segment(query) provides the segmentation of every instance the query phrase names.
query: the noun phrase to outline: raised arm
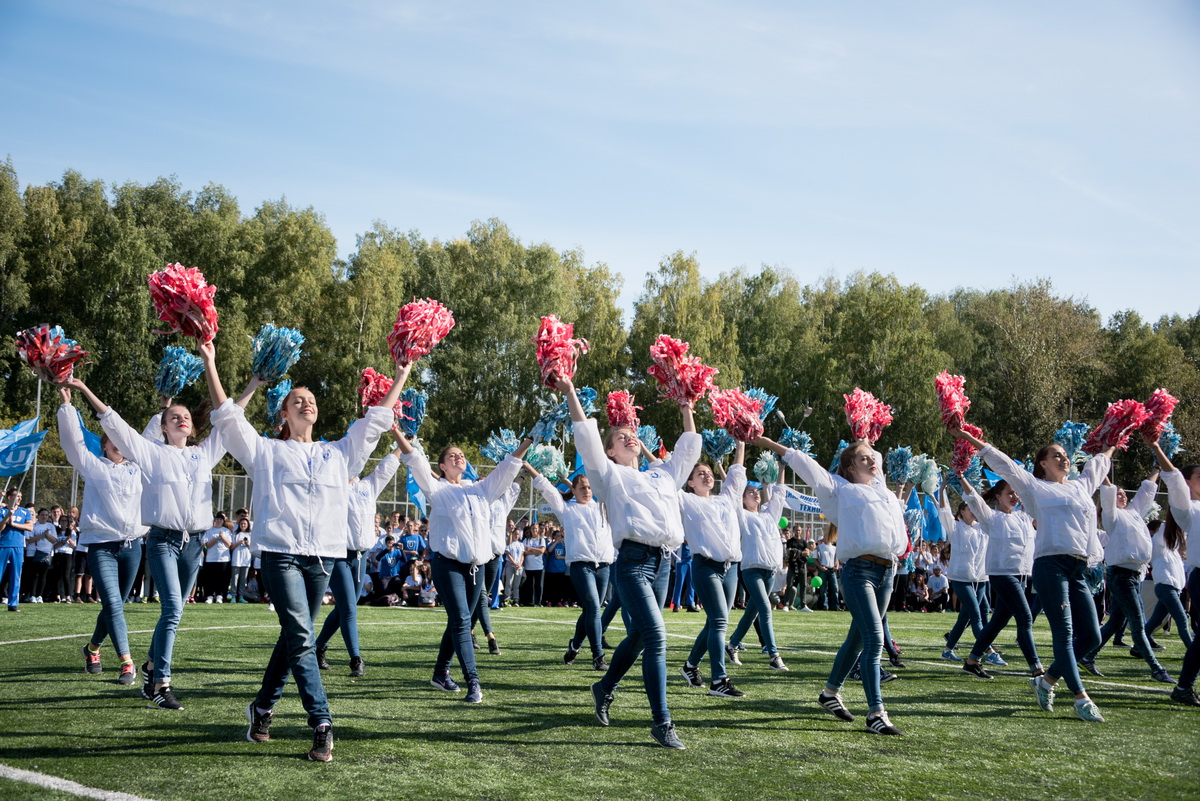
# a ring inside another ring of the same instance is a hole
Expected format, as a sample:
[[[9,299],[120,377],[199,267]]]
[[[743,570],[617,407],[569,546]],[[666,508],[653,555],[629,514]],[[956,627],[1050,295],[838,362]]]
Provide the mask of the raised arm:
[[[533,487],[538,490],[553,513],[561,516],[567,505],[558,490],[552,483],[527,462],[522,462],[523,469],[533,478]]]
[[[963,498],[975,516],[981,523],[981,529],[986,532],[997,512],[990,507],[965,479],[962,483],[963,489]]]
[[[794,449],[789,449],[762,435],[753,443],[759,447],[771,450],[780,455],[785,463],[790,467],[816,492],[823,493],[831,497],[836,491],[836,484],[831,474],[813,459],[806,454]]]
[[[79,417],[76,409],[71,403],[71,390],[65,387],[59,387],[62,403],[57,412],[58,429],[60,442],[68,462],[83,475],[85,479],[90,479],[104,468],[99,458],[87,449],[79,423]]]
[[[1162,449],[1159,443],[1159,438],[1148,432],[1143,432],[1142,435],[1143,440],[1152,451],[1154,455],[1159,468],[1164,474],[1173,472],[1177,469]]]
[[[1153,470],[1147,479],[1143,481],[1134,497],[1129,500],[1128,506],[1133,509],[1144,518],[1149,512],[1153,504],[1158,488],[1158,482],[1159,470]]]

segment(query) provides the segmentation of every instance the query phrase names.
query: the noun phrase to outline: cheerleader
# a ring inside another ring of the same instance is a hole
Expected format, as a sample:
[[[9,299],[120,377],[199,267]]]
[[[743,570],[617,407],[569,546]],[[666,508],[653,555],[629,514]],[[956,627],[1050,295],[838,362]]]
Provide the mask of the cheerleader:
[[[742,558],[742,545],[738,517],[743,492],[748,485],[744,466],[745,444],[739,441],[736,445],[733,463],[723,481],[719,494],[712,493],[715,482],[713,469],[704,463],[695,464],[685,484],[692,492],[680,491],[679,498],[684,534],[692,553],[692,582],[707,619],[680,671],[690,686],[703,689],[705,685],[699,669],[700,660],[708,652],[712,681],[708,688],[708,695],[732,698],[744,697],[744,693],[735,687],[726,672],[725,634],[738,583],[738,566]]]
[[[1055,662],[1040,676],[1029,679],[1040,709],[1052,712],[1055,687],[1061,677],[1075,697],[1074,713],[1086,722],[1104,722],[1104,717],[1088,695],[1080,677],[1077,659],[1093,650],[1101,637],[1095,604],[1085,578],[1091,553],[1098,551],[1097,514],[1092,498],[1111,465],[1111,447],[1091,458],[1077,477],[1070,480],[1071,459],[1059,444],[1044,446],[1035,457],[1032,475],[996,448],[959,429],[951,433],[980,449],[983,460],[1018,492],[1024,504],[1038,524],[1032,573],[1034,586],[1051,629]]]
[[[334,607],[328,614],[316,640],[316,655],[319,669],[327,671],[330,667],[326,655],[328,643],[340,628],[349,657],[350,677],[365,677],[365,665],[361,655],[357,622],[357,605],[362,585],[363,570],[366,552],[375,544],[378,527],[376,522],[375,507],[379,496],[392,480],[399,467],[399,460],[393,451],[384,457],[369,476],[362,478],[355,476],[350,477],[348,501],[347,538],[345,555],[334,560],[329,571],[329,588],[334,598]],[[397,440],[401,437],[394,425],[390,431]]]
[[[680,404],[684,430],[678,441],[672,458],[643,472],[637,469],[642,446],[634,427],[611,427],[602,441],[596,422],[586,417],[571,380],[559,379],[555,387],[567,397],[578,448],[597,499],[606,506],[618,554],[610,572],[626,621],[628,634],[617,647],[605,675],[591,687],[596,717],[602,725],[610,725],[609,711],[617,685],[642,653],[643,681],[653,716],[652,736],[663,747],[683,750],[666,702],[666,632],[662,615],[669,575],[670,552],[682,545],[683,533],[678,493],[700,456],[702,440],[695,428],[691,405]]]
[[[769,667],[774,671],[788,671],[779,653],[773,628],[772,611],[770,595],[776,576],[783,566],[783,545],[779,532],[778,522],[782,515],[785,497],[784,486],[784,471],[781,465],[777,486],[770,492],[766,506],[761,506],[761,493],[758,487],[749,484],[744,490],[738,516],[743,556],[740,568],[742,580],[746,588],[748,606],[730,640],[726,653],[734,664],[740,664],[737,652],[750,627],[756,622],[766,652],[770,656]]]
[[[602,604],[609,587],[611,565],[615,558],[612,534],[604,508],[594,498],[590,480],[582,470],[572,480],[570,497],[574,500],[567,502],[554,485],[526,462],[524,466],[533,478],[533,483],[563,527],[569,575],[582,607],[573,635],[563,656],[563,664],[573,664],[586,637],[591,652],[593,669],[600,671],[607,670],[603,640]]]
[[[269,742],[274,707],[281,697],[289,674],[293,675],[315,737],[307,759],[328,762],[333,758],[332,719],[316,659],[313,625],[329,582],[329,568],[347,553],[348,482],[362,470],[382,434],[394,425],[394,406],[411,369],[411,363],[399,368],[393,385],[379,405],[368,408],[364,416],[352,424],[343,438],[330,442],[313,438],[318,412],[316,399],[308,388],[294,387],[283,400],[280,413],[282,424],[276,438],[263,437],[245,418],[244,409],[226,397],[215,362],[215,346],[210,342],[199,345],[213,406],[210,420],[226,441],[231,454],[241,463],[253,481],[253,507],[256,511],[255,540],[261,552],[261,575],[282,627],[256,696],[246,707],[249,742]],[[262,382],[256,377],[251,377],[250,393]]]
[[[985,680],[992,677],[981,664],[996,638],[1010,620],[1016,620],[1017,642],[1033,676],[1040,676],[1044,671],[1038,656],[1032,633],[1033,617],[1024,591],[1026,578],[1032,573],[1035,530],[1033,519],[1025,512],[1016,508],[1021,500],[1006,480],[1000,480],[981,496],[966,481],[962,482],[964,497],[987,540],[985,563],[988,580],[996,601],[991,618],[978,635],[962,670]]]
[[[73,405],[70,388],[59,388],[62,403],[57,414],[60,441],[68,462],[82,475],[85,481],[82,518],[80,522],[80,542],[88,546],[89,571],[95,580],[102,605],[93,635],[83,651],[86,672],[93,675],[102,672],[100,647],[109,636],[120,660],[119,685],[134,685],[136,673],[128,642],[128,633],[123,601],[129,595],[142,558],[142,538],[148,528],[141,523],[142,473],[139,467],[126,459],[106,434],[101,441],[104,457],[97,457],[86,447],[77,412]]]
[[[1185,647],[1190,647],[1193,638],[1189,630],[1190,626],[1180,595],[1186,586],[1183,557],[1180,552],[1183,542],[1183,532],[1168,511],[1167,519],[1152,536],[1151,568],[1154,580],[1154,591],[1158,601],[1145,627],[1147,638],[1170,616]]]
[[[946,575],[960,603],[960,611],[954,626],[945,636],[945,647],[941,657],[948,661],[963,661],[953,650],[969,622],[974,637],[978,639],[986,622],[983,607],[987,584],[986,562],[987,540],[978,523],[970,505],[963,500],[952,515],[944,482],[940,494],[939,517],[950,543],[951,553]],[[994,666],[1006,666],[1006,662],[994,650],[988,649],[985,661]],[[970,483],[960,474],[960,485],[965,487]]]
[[[508,517],[520,496],[521,489],[519,483],[513,482],[500,497],[491,502],[490,513],[491,549],[493,556],[484,566],[483,584],[471,619],[472,629],[476,623],[480,623],[487,639],[489,655],[500,655],[501,651],[492,626],[490,608],[494,592],[498,592],[498,582],[501,565],[507,544],[508,524]],[[475,639],[472,633],[472,646],[475,647]]]
[[[464,452],[456,446],[446,447],[439,456],[438,467],[442,477],[435,480],[425,453],[402,436],[398,442],[404,464],[424,494],[429,508],[429,542],[434,586],[447,614],[447,624],[442,637],[431,681],[432,687],[449,692],[459,692],[459,687],[450,676],[451,659],[456,656],[468,687],[465,702],[478,705],[483,699],[471,638],[471,617],[483,591],[484,580],[478,570],[496,556],[493,541],[491,504],[509,491],[521,468],[521,458],[533,441],[527,437],[480,482],[472,482],[463,478],[467,463]]]
[[[897,558],[905,552],[908,542],[901,506],[895,495],[888,490],[879,470],[877,456],[867,441],[859,439],[841,453],[837,474],[832,476],[810,456],[762,437],[757,444],[775,451],[828,503],[829,515],[839,529],[838,552],[843,566],[841,583],[844,600],[852,623],[817,702],[841,721],[854,721],[854,715],[845,707],[839,692],[855,663],[859,664],[861,678],[869,708],[865,727],[871,733],[902,736],[902,730],[892,724],[885,710],[880,685],[884,630],[882,619],[889,604]]]

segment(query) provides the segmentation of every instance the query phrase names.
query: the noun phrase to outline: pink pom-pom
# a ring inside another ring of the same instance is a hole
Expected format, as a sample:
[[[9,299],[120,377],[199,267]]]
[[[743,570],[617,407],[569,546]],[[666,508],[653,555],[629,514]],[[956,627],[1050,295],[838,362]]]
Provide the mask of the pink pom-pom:
[[[720,390],[713,389],[709,397],[715,422],[737,440],[744,442],[752,442],[763,434],[763,424],[759,415],[763,406],[763,401],[746,396],[740,389]]]
[[[362,371],[360,383],[358,390],[364,407],[378,406],[394,385],[394,380],[368,367]],[[394,413],[401,417],[405,417],[403,410],[404,403],[398,399],[393,408]]]
[[[536,345],[536,357],[542,373],[542,380],[545,387],[554,388],[556,379],[573,379],[579,352],[588,353],[589,345],[586,340],[573,338],[573,323],[562,323],[555,314],[541,318],[541,328],[533,340]]]
[[[409,364],[430,352],[449,332],[456,325],[453,315],[445,306],[431,299],[413,301],[404,305],[399,311],[392,331],[387,338],[392,356],[397,365]]]
[[[965,473],[970,466],[972,459],[977,452],[977,448],[969,442],[963,439],[955,439],[951,464],[951,470],[956,473]],[[979,427],[968,423],[963,423],[960,429],[978,438],[982,438],[983,432]]]
[[[868,433],[868,438],[871,443],[875,443],[881,437],[883,430],[893,422],[893,408],[889,405],[885,404],[879,401],[875,409],[873,415],[870,429]]]
[[[625,427],[637,429],[640,425],[640,421],[637,413],[642,407],[634,405],[634,398],[627,390],[618,390],[608,393],[606,404],[606,412],[610,427]]]
[[[216,286],[210,286],[199,269],[186,267],[175,262],[147,277],[154,309],[160,320],[170,325],[170,331],[157,331],[153,333],[180,333],[195,338],[201,343],[211,342],[219,330],[217,312],[213,301],[216,291]]]
[[[1127,399],[1110,404],[1107,409],[1103,421],[1088,435],[1082,447],[1084,452],[1093,455],[1114,446],[1122,450],[1126,450],[1130,434],[1149,419],[1149,414],[1140,402]]]
[[[19,356],[23,362],[29,366],[38,378],[52,384],[60,384],[72,377],[74,364],[90,354],[71,340],[66,338],[61,328],[43,323],[17,333],[16,342]]]
[[[892,408],[878,400],[871,393],[856,387],[852,393],[844,396],[846,418],[851,430],[852,439],[857,440],[865,439],[873,443],[879,439],[883,429],[893,421]]]
[[[698,357],[686,355],[689,348],[688,344],[662,333],[649,349],[653,363],[646,371],[659,382],[660,395],[665,399],[692,406],[714,388],[713,378],[719,371],[715,368],[704,365]]]
[[[1155,440],[1159,439],[1167,422],[1171,416],[1179,400],[1173,396],[1165,389],[1159,388],[1154,391],[1144,405],[1145,410],[1149,416],[1141,427],[1142,431],[1147,433]]]
[[[950,374],[944,370],[934,381],[943,423],[950,430],[962,429],[965,421],[965,416],[971,406],[971,402],[964,392],[965,377]]]

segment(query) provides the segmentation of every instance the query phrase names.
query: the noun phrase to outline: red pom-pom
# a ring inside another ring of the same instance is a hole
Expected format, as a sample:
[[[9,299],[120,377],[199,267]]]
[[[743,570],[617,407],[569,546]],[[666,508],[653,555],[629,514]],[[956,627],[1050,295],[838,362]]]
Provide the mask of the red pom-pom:
[[[763,401],[746,396],[740,389],[720,390],[713,389],[709,397],[709,402],[712,408],[714,419],[718,426],[724,428],[736,439],[742,442],[752,442],[763,434],[763,424],[759,415],[763,406]]]
[[[74,364],[89,354],[72,340],[66,338],[61,328],[42,324],[17,333],[16,343],[19,356],[32,370],[38,378],[52,384],[60,384],[72,377]]]
[[[962,429],[965,421],[965,416],[971,406],[971,402],[964,392],[965,377],[950,374],[944,370],[934,381],[943,423],[950,431]]]
[[[431,299],[424,299],[405,304],[399,311],[392,331],[387,338],[392,356],[397,365],[409,364],[430,352],[449,332],[455,324],[453,314],[440,303]]]
[[[216,286],[210,286],[199,269],[185,267],[177,262],[148,276],[148,281],[152,302],[159,319],[171,326],[169,331],[154,333],[180,333],[196,338],[201,344],[212,341],[219,329],[217,312],[213,300],[216,290]]]
[[[555,314],[541,318],[541,328],[533,340],[536,344],[536,357],[542,373],[542,380],[545,387],[554,388],[556,379],[573,379],[576,369],[576,364],[579,353],[588,353],[589,345],[586,340],[573,338],[573,323],[562,323]]]
[[[662,333],[649,349],[653,364],[647,369],[647,373],[659,381],[660,395],[682,404],[693,405],[714,388],[713,378],[719,371],[715,368],[704,365],[698,357],[686,355],[689,348],[688,344]]]
[[[641,425],[637,413],[642,407],[634,405],[634,398],[627,390],[618,390],[609,393],[607,397],[606,412],[610,427],[627,427],[635,429]]]
[[[1161,436],[1164,428],[1179,400],[1173,396],[1165,389],[1160,388],[1155,390],[1144,405],[1145,410],[1149,416],[1141,427],[1141,431],[1149,433],[1154,440],[1158,440]]]
[[[1128,399],[1118,401],[1108,406],[1103,421],[1088,435],[1082,447],[1084,452],[1093,455],[1114,446],[1122,450],[1126,450],[1130,435],[1149,418],[1149,414],[1140,402]]]
[[[884,428],[893,422],[892,408],[878,400],[871,393],[856,387],[851,394],[843,396],[845,400],[845,414],[854,440],[865,439],[872,443],[878,440]]]
[[[358,390],[364,407],[378,406],[394,385],[394,380],[368,367],[362,371],[360,383]],[[398,399],[393,408],[394,413],[399,416],[404,417],[403,410],[404,403]]]
[[[965,473],[969,468],[972,460],[978,449],[969,442],[963,439],[955,439],[951,464],[951,470],[956,473]],[[960,429],[978,438],[982,438],[983,432],[979,427],[968,423],[962,423]]]

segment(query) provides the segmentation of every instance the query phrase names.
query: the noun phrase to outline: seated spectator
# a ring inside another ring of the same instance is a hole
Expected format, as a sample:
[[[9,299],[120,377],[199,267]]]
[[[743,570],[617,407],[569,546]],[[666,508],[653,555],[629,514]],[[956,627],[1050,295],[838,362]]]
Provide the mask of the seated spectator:
[[[401,591],[401,595],[403,603],[408,606],[416,606],[420,605],[420,595],[423,582],[420,567],[420,562],[415,561],[409,564],[408,576],[405,580]]]
[[[929,596],[927,611],[944,612],[949,606],[949,580],[943,575],[943,568],[941,564],[934,564],[933,569],[933,574],[928,578],[927,585]]]
[[[379,556],[379,594],[383,595],[395,592],[399,593],[402,581],[399,577],[404,563],[403,553],[396,546],[396,539],[390,535],[385,539],[385,549]],[[395,589],[390,585],[396,584]]]
[[[907,588],[906,597],[907,608],[912,611],[928,611],[929,603],[929,590],[926,583],[926,578],[924,574],[914,574],[911,578]]]

